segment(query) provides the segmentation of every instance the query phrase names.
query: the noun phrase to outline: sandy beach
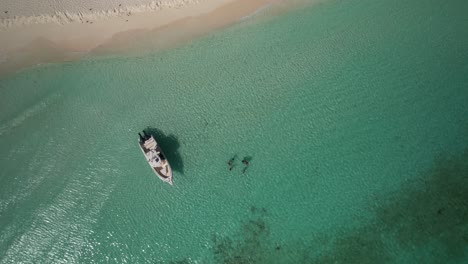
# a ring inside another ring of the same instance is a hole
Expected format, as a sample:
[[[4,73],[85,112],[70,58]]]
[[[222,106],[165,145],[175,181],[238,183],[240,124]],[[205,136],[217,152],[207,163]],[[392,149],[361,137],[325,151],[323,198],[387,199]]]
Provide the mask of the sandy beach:
[[[162,0],[158,1],[138,0],[108,0],[104,2],[85,1],[75,2],[67,0],[59,1],[42,1],[38,3],[31,4],[25,1],[5,0],[0,5],[0,74],[15,72],[30,66],[40,64],[76,60],[88,55],[105,55],[132,49],[154,49],[168,47],[182,41],[231,24],[265,6],[279,2],[278,0]]]

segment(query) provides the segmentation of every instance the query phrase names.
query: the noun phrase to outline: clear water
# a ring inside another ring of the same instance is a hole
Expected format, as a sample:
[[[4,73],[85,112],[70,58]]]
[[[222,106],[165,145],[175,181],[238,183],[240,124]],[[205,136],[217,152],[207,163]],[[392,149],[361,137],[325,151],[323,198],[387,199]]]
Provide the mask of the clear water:
[[[384,263],[465,263],[468,257],[468,2],[460,0],[442,2],[427,0],[405,1],[332,1],[269,17],[252,19],[177,48],[140,57],[100,59],[37,67],[0,80],[0,169],[0,259],[2,263]],[[175,171],[173,187],[156,179],[137,146],[137,131],[150,126],[157,134]],[[246,156],[251,158],[249,169],[243,174],[240,160]],[[235,168],[230,172],[226,163],[235,154]]]

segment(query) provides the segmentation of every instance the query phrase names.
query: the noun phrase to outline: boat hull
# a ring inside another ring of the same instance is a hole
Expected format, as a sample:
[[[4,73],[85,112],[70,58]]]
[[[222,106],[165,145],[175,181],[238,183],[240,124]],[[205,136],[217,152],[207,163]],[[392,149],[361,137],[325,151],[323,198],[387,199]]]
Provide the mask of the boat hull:
[[[147,161],[150,166],[155,174],[157,175],[159,179],[173,186],[172,177],[172,170],[169,163],[166,158],[164,154],[159,146],[153,136],[149,136],[146,138],[141,137],[140,135],[139,146]]]

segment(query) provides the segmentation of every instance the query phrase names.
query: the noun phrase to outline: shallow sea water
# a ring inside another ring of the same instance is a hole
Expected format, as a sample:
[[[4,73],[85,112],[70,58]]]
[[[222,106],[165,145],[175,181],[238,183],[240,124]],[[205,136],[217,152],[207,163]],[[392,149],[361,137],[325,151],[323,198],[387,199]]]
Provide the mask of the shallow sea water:
[[[465,263],[468,257],[468,43],[468,2],[459,0],[444,2],[427,0],[405,1],[335,1],[331,0],[273,16],[261,15],[176,48],[137,57],[89,59],[78,62],[35,67],[0,80],[0,263],[393,263]],[[147,127],[156,135],[175,171],[173,188],[156,179],[137,146],[137,132]],[[245,175],[241,173],[243,156],[251,160]],[[226,162],[236,156],[234,169],[229,171]]]

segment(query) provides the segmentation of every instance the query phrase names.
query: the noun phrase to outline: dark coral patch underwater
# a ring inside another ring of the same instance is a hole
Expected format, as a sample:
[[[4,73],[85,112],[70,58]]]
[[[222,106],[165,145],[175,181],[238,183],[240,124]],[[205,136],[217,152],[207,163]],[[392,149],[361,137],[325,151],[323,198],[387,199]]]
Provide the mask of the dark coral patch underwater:
[[[393,194],[390,198],[371,208],[376,216],[373,222],[341,235],[335,239],[328,251],[322,253],[319,258],[311,259],[310,263],[398,263],[397,257],[401,254],[407,254],[410,262],[417,263],[463,263],[468,256],[468,151],[459,157],[439,157],[435,160],[432,170],[415,181],[405,184],[398,192]]]
[[[255,263],[377,263],[400,263],[402,254],[406,256],[405,260],[415,263],[464,263],[468,255],[468,151],[459,157],[439,157],[435,161],[432,169],[414,181],[404,184],[399,191],[388,197],[378,197],[381,203],[369,207],[375,214],[374,220],[357,228],[332,234],[318,233],[313,237],[306,238],[302,241],[291,241],[280,243],[271,240],[270,236],[271,228],[268,222],[269,217],[266,208],[251,207],[249,218],[242,222],[237,233],[230,237],[212,236],[212,263],[234,264]]]
[[[264,263],[266,260],[264,253],[269,251],[269,243],[268,245],[269,228],[265,219],[267,212],[265,208],[258,208],[253,205],[250,209],[251,214],[249,219],[248,219],[241,224],[241,228],[238,235],[232,238],[228,237],[222,237],[214,235],[212,239],[213,244],[212,249],[215,263],[236,263],[240,264],[249,263]]]

